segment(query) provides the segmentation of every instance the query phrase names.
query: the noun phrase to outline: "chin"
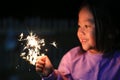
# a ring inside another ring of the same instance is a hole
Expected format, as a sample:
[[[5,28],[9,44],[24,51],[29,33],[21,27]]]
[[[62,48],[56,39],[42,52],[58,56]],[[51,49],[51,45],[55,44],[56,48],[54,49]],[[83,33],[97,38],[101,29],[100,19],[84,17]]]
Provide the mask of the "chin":
[[[87,51],[88,50],[90,49],[86,46],[82,46],[83,50]]]

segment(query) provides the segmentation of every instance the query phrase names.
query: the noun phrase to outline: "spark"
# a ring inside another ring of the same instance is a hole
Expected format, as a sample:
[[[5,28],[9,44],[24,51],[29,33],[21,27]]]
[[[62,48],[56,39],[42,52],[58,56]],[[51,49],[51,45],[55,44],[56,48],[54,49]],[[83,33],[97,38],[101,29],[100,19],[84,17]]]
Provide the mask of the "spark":
[[[22,34],[21,32],[19,41],[21,41],[23,37],[23,32]]]
[[[30,62],[31,64],[35,65],[35,64],[37,57],[41,55],[40,50],[42,46],[45,46],[45,40],[43,39],[39,39],[36,35],[31,32],[26,38],[23,38],[24,34],[23,36],[23,33],[21,33],[19,41],[20,40],[21,41],[25,41],[23,40],[27,41],[23,50],[23,51],[27,50],[29,52],[22,52],[20,56],[21,57],[26,60]]]
[[[18,64],[16,67],[16,70],[19,66]]]
[[[50,44],[57,48],[57,45],[55,41],[51,43]]]
[[[42,56],[46,54],[41,52],[42,46],[43,48],[46,44],[45,43],[45,39],[43,39],[37,38],[39,37],[35,35],[37,34],[33,34],[31,31],[28,36],[25,38],[24,37],[23,33],[20,34],[20,38],[19,41],[26,41],[25,45],[24,46],[23,51],[20,55],[20,57],[21,57],[26,60],[30,62],[30,64],[35,65],[37,57],[40,56]],[[52,45],[55,47],[57,47],[55,40],[54,42],[50,43]],[[45,49],[46,53],[48,50],[49,49]],[[27,49],[27,53],[26,51]]]

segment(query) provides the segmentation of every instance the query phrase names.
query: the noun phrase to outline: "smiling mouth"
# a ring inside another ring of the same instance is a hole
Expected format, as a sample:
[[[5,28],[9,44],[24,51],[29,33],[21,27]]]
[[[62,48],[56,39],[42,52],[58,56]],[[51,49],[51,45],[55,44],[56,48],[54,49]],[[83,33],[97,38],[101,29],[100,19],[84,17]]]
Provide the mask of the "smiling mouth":
[[[86,39],[81,39],[81,41],[80,39],[81,43],[85,44],[87,41]]]

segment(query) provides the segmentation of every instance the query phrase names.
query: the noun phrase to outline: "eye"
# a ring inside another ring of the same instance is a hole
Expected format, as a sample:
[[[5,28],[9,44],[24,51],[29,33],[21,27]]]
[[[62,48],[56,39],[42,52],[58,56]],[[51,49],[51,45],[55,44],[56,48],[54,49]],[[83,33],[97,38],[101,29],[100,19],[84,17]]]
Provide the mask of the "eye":
[[[85,28],[88,28],[88,25],[85,25]]]
[[[79,26],[78,24],[78,28],[81,28],[80,24]]]

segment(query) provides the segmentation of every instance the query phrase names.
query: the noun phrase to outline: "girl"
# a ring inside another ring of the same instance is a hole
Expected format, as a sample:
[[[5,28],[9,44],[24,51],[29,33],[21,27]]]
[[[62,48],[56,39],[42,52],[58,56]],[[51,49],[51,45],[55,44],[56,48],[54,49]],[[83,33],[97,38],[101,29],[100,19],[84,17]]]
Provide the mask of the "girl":
[[[81,44],[81,46],[78,46],[72,49],[65,54],[60,62],[58,69],[54,69],[54,68],[49,59],[47,56],[41,56],[37,59],[36,66],[36,71],[42,73],[43,77],[44,80],[120,80],[120,59],[119,42],[116,40],[118,40],[119,32],[115,24],[114,27],[113,26],[114,23],[110,20],[112,20],[109,12],[109,15],[108,12],[110,10],[106,10],[110,7],[104,7],[109,5],[101,5],[91,1],[87,1],[89,2],[84,2],[79,10],[78,15],[78,28],[77,35],[79,40]],[[107,2],[102,2],[105,3]]]

